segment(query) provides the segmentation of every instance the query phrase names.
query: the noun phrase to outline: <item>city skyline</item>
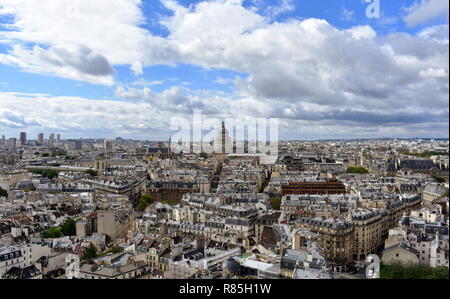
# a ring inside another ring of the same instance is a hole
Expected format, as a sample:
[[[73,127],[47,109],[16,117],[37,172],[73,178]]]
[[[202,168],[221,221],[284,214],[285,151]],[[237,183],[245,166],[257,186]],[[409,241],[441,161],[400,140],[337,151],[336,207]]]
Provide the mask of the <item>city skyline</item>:
[[[379,1],[379,14],[368,15],[370,5],[378,1],[303,1],[281,0],[147,1],[127,0],[113,6],[104,0],[94,5],[88,1],[58,1],[57,6],[50,0],[38,2],[0,0],[0,135],[14,136],[23,131],[33,137],[40,133],[58,132],[67,138],[112,138],[116,136],[144,140],[167,140],[175,133],[170,128],[170,117],[189,117],[193,110],[201,109],[206,117],[227,118],[279,118],[279,139],[311,140],[361,138],[448,138],[448,1],[441,0],[415,1]]]
[[[166,296],[280,295],[280,291],[296,290],[300,284],[315,289],[309,281],[322,280],[341,284],[345,280],[420,280],[434,281],[449,280],[449,0],[441,0],[101,0],[0,0],[0,280],[70,280],[80,283],[85,280],[136,280],[163,291]]]
[[[329,141],[347,141],[370,140],[411,140],[449,140],[449,137],[419,137],[384,137],[350,138],[312,139],[284,139],[280,138],[279,141],[285,142],[286,141],[303,141],[307,142],[318,141],[324,142]],[[84,137],[74,138],[70,137],[60,138],[61,141],[88,140],[112,140],[112,141],[120,139],[125,140],[137,141],[152,142],[159,142],[170,141],[170,138],[166,139],[167,140],[161,139],[139,139],[127,138],[126,136],[122,136],[104,137],[100,136],[94,137]],[[22,133],[26,133],[26,137],[28,142],[33,141],[37,142],[41,142],[39,138],[42,134],[42,140],[46,141],[50,140],[48,138],[52,133],[49,134],[45,133],[38,133],[34,137],[29,135],[27,131]],[[0,137],[5,137],[5,140],[12,139],[10,138],[20,141],[20,132],[14,135],[5,135],[0,133]],[[231,137],[236,143],[236,139],[234,135]],[[248,137],[243,140],[248,142]]]

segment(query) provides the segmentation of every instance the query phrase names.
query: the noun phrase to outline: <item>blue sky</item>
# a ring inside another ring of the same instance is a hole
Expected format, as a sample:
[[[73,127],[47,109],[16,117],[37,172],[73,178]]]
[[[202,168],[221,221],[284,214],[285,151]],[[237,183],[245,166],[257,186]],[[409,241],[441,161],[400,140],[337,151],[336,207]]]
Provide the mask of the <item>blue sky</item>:
[[[440,92],[448,90],[448,38],[448,2],[443,0],[411,1],[380,0],[380,18],[368,19],[365,9],[371,4],[361,0],[307,0],[291,1],[287,0],[148,1],[126,0],[116,6],[100,1],[89,5],[82,0],[78,6],[64,0],[56,8],[52,1],[0,0],[0,128],[0,134],[15,136],[20,131],[28,131],[32,134],[58,132],[67,137],[111,137],[119,135],[132,138],[155,139],[171,137],[168,120],[173,115],[188,117],[192,108],[201,108],[211,116],[231,115],[280,118],[282,138],[309,139],[359,137],[448,137],[448,101],[448,96]],[[102,103],[107,111],[113,105],[130,107],[130,114],[121,121],[138,123],[136,127],[117,122],[113,112],[102,114]],[[85,102],[99,108],[89,116],[83,108],[69,119],[62,111],[58,122],[58,112],[73,104],[85,107]],[[146,124],[143,115],[132,115],[133,110],[146,111],[150,119]],[[317,42],[322,56],[315,51],[315,36],[320,37]],[[360,76],[374,73],[374,77],[363,81]],[[44,107],[47,102],[55,110],[50,114]],[[386,75],[378,69],[385,62]],[[430,50],[420,52],[417,47],[425,47]],[[433,101],[427,102],[423,95],[431,97]],[[371,80],[375,87],[365,86]],[[397,86],[402,89],[402,93],[393,89]],[[390,75],[392,80],[381,83]],[[32,5],[35,13],[28,13]]]

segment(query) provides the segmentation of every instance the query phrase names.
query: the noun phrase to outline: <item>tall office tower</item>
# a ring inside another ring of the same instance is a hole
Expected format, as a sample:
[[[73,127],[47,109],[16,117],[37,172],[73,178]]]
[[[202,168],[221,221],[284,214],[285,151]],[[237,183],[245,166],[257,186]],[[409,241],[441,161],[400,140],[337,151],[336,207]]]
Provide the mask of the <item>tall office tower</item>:
[[[113,142],[110,140],[104,140],[104,149],[107,150],[112,150],[113,146]]]
[[[1,138],[0,144],[5,145],[6,143],[6,139],[5,135],[2,135],[2,140]]]
[[[45,134],[42,133],[38,134],[37,141],[40,145],[43,145],[44,143],[44,135]]]
[[[20,132],[20,142],[22,147],[25,146],[25,145],[27,141],[26,132]]]
[[[82,141],[80,140],[76,140],[75,142],[74,149],[77,150],[81,150],[82,148]]]
[[[9,138],[8,143],[7,141],[7,146],[10,148],[16,148],[16,144],[17,140],[16,138]]]
[[[52,134],[50,134],[49,139],[49,146],[52,147],[55,145],[55,136],[52,132]]]
[[[222,122],[222,126],[220,131],[216,137],[214,141],[214,152],[217,154],[225,154],[232,153],[233,147],[232,139],[231,138],[228,131],[225,126],[225,122]]]
[[[60,145],[61,141],[61,136],[62,135],[58,134],[57,133],[56,140],[57,145]]]

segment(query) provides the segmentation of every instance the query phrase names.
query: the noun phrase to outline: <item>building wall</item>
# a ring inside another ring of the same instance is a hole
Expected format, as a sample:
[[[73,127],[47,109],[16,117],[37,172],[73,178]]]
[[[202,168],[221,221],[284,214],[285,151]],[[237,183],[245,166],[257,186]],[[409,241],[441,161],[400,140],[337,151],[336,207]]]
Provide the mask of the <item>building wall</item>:
[[[418,260],[417,256],[413,253],[400,247],[398,247],[385,251],[385,252],[382,257],[382,263],[388,265],[396,262],[400,262],[406,264],[410,263],[417,264]]]
[[[382,220],[382,216],[377,216],[371,219],[363,221],[352,221],[355,227],[354,234],[353,255],[353,259],[359,261],[365,260],[367,256],[376,252],[380,247],[384,245],[384,241],[383,236],[387,235],[384,231],[386,228],[385,224]]]

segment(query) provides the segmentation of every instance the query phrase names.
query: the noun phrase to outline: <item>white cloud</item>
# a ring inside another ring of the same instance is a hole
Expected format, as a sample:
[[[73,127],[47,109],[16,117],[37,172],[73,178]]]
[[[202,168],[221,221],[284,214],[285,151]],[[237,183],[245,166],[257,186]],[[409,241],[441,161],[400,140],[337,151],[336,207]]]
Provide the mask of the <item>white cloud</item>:
[[[141,48],[147,39],[148,32],[138,26],[144,21],[139,5],[141,0],[124,0],[120,1],[100,0],[93,1],[87,0],[42,0],[38,1],[30,0],[0,0],[0,4],[3,8],[0,12],[0,16],[8,14],[14,16],[14,23],[9,25],[9,30],[0,32],[0,37],[9,40],[14,46],[8,57],[3,56],[0,60],[4,62],[5,60],[26,70],[37,72],[48,69],[49,63],[37,56],[54,55],[58,52],[54,49],[69,48],[89,49],[99,57],[103,57],[110,65],[131,64],[141,60]],[[79,61],[74,65],[57,65],[53,63],[46,73],[52,73],[56,75],[71,79],[103,84],[113,84],[109,69],[106,75],[102,72],[98,74],[89,70],[90,66]],[[23,44],[35,43],[38,48],[26,48]],[[72,53],[73,58],[79,59],[83,58]]]
[[[372,127],[413,129],[420,131],[430,130],[448,119],[448,30],[448,26],[437,26],[425,29],[416,35],[401,33],[378,36],[370,26],[357,26],[344,30],[337,29],[323,19],[292,20],[272,23],[270,19],[242,6],[242,0],[220,0],[204,2],[186,7],[174,1],[163,1],[164,6],[173,12],[173,16],[165,16],[160,23],[170,31],[167,38],[153,36],[138,26],[142,17],[138,7],[139,1],[124,0],[111,9],[104,0],[84,8],[92,21],[95,13],[106,14],[95,9],[122,10],[113,13],[109,25],[117,25],[119,29],[112,29],[110,36],[104,36],[105,28],[95,22],[92,29],[82,28],[75,33],[65,21],[51,36],[37,25],[46,22],[44,18],[34,16],[22,7],[14,14],[19,16],[18,32],[2,33],[5,37],[20,41],[33,41],[45,45],[29,49],[16,45],[9,54],[0,56],[0,61],[16,65],[29,71],[53,73],[63,77],[105,84],[113,84],[107,65],[127,64],[139,75],[144,67],[162,63],[167,64],[187,63],[207,68],[227,69],[247,74],[246,80],[239,77],[233,80],[238,92],[229,95],[195,92],[185,87],[173,87],[161,93],[151,91],[152,82],[133,83],[133,87],[122,86],[116,89],[116,96],[127,101],[131,112],[136,107],[151,107],[150,112],[167,117],[173,114],[189,114],[193,108],[200,108],[209,114],[239,114],[266,117],[279,117],[291,123],[327,131],[329,126],[336,126],[340,132],[367,129]],[[92,69],[85,67],[79,49],[89,49],[100,67]],[[71,33],[79,43],[75,46],[61,36],[62,32]],[[13,8],[16,1],[0,0]],[[98,111],[98,117],[114,117],[108,113],[103,116]],[[60,52],[60,44],[70,50]],[[43,6],[52,9],[45,0]],[[23,5],[25,0],[16,0]],[[42,9],[31,4],[31,8]],[[56,27],[57,21],[51,20]]]
[[[447,71],[443,69],[438,69],[430,68],[428,69],[420,72],[420,75],[423,77],[431,77],[440,78],[444,78],[448,76]]]
[[[16,31],[3,31],[2,35],[12,40],[48,45],[71,45],[75,44],[88,47],[102,54],[113,64],[131,64],[139,60],[142,41],[146,38],[147,32],[138,26],[143,22],[142,12],[139,7],[141,0],[124,0],[120,1],[100,0],[93,1],[89,0],[57,0],[42,0],[38,1],[28,0],[0,0],[0,4],[7,10],[14,12],[15,21],[13,27]]]
[[[372,27],[365,25],[363,26],[355,26],[347,30],[347,32],[349,32],[355,40],[364,39],[374,39],[377,35],[377,34]]]
[[[102,100],[94,100],[77,97],[60,97],[40,96],[34,97],[31,101],[29,97],[0,93],[0,124],[7,133],[10,128],[13,132],[19,127],[25,127],[30,134],[42,131],[55,132],[72,136],[112,136],[124,135],[129,136],[150,137],[158,132],[167,132],[170,117],[166,114],[162,114],[154,107],[150,103]],[[17,107],[22,107],[18,111]]]
[[[17,65],[29,72],[44,74],[55,74],[60,77],[76,80],[86,81],[99,84],[112,85],[113,81],[114,70],[106,58],[100,54],[95,52],[88,48],[79,46],[75,47],[59,46],[53,46],[48,49],[41,48],[40,46],[34,46],[30,51],[19,45],[15,45],[9,54],[0,54],[0,61],[7,64],[13,65]]]
[[[342,9],[342,14],[341,19],[345,21],[352,21],[353,19],[354,11],[348,9],[344,7]]]
[[[228,78],[218,77],[214,80],[215,83],[225,85],[231,83],[233,83],[233,80]]]
[[[347,30],[338,30],[325,21],[317,19],[293,20],[282,23],[269,23],[250,10],[243,10],[239,3],[228,1],[204,2],[186,9],[172,1],[168,7],[174,10],[174,16],[166,18],[163,23],[167,26],[170,32],[169,40],[176,44],[183,61],[207,68],[223,68],[249,74],[248,80],[237,79],[235,83],[242,97],[251,97],[259,100],[284,101],[295,104],[306,103],[343,107],[356,107],[364,109],[405,105],[408,101],[409,105],[421,105],[421,96],[432,90],[436,92],[432,100],[440,106],[447,97],[448,85],[439,80],[435,80],[425,85],[421,83],[421,72],[431,68],[441,68],[448,65],[448,46],[444,43],[449,38],[439,37],[433,39],[405,34],[394,34],[378,37],[370,26],[357,26]],[[240,24],[233,27],[230,23]],[[228,18],[227,13],[234,16]]]
[[[280,138],[307,138],[305,139],[349,137],[386,136],[442,136],[447,131],[448,111],[435,112],[427,114],[407,108],[376,112],[360,112],[356,110],[344,110],[325,108],[307,104],[291,104],[281,103],[277,106],[272,102],[247,98],[235,99],[217,96],[201,97],[186,89],[172,88],[161,93],[155,93],[145,88],[141,90],[124,89],[117,92],[122,96],[137,99],[132,101],[91,99],[76,97],[56,97],[41,95],[26,96],[0,93],[0,124],[6,134],[16,134],[18,129],[26,129],[29,134],[33,135],[43,131],[47,133],[60,133],[64,136],[73,138],[84,137],[112,137],[119,136],[155,140],[167,139],[174,133],[170,129],[170,117],[182,117],[190,119],[193,107],[202,108],[205,117],[220,116],[232,116],[242,119],[252,116],[280,116]],[[440,116],[440,121],[436,120],[436,116]],[[217,109],[210,110],[212,106]],[[20,106],[20,110],[15,109]]]
[[[414,27],[418,25],[426,23],[431,20],[440,17],[444,17],[448,22],[449,16],[449,4],[448,0],[422,0],[419,2],[417,2],[413,5],[405,9],[408,13],[404,18],[404,20],[409,27]]]
[[[266,7],[264,10],[267,15],[273,19],[274,19],[278,16],[291,11],[295,10],[295,7],[294,0],[281,0],[278,4],[278,5]]]
[[[151,86],[160,85],[164,83],[164,81],[158,80],[153,81],[149,81],[141,79],[139,80],[134,82],[130,85],[145,86]]]
[[[140,76],[143,75],[144,71],[143,73],[143,66],[141,62],[137,61],[133,63],[130,68],[136,76]]]

